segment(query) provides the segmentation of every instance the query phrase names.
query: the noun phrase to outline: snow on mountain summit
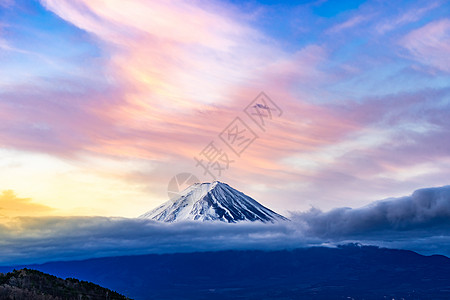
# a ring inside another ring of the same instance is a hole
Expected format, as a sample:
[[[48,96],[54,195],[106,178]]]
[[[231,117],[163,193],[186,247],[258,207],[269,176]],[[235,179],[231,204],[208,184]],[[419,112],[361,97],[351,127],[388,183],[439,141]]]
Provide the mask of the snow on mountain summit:
[[[252,221],[271,222],[289,220],[284,217],[265,207],[250,197],[224,183],[217,181],[210,183],[195,183],[184,190],[179,197],[170,200],[158,207],[140,216],[140,218],[150,219],[167,222],[175,222],[187,220],[210,221],[221,221],[230,223],[234,223],[240,221]]]

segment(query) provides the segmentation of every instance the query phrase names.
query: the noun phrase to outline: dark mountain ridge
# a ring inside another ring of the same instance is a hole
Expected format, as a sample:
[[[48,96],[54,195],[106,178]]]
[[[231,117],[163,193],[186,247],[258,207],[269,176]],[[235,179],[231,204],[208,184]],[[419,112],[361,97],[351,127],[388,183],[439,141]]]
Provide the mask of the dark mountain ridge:
[[[101,285],[118,291],[136,299],[352,299],[402,299],[450,299],[450,259],[444,256],[424,256],[411,251],[389,249],[351,244],[334,248],[319,247],[280,251],[230,251],[131,256],[89,259],[82,261],[54,262],[30,267],[63,277],[74,277],[95,282]]]

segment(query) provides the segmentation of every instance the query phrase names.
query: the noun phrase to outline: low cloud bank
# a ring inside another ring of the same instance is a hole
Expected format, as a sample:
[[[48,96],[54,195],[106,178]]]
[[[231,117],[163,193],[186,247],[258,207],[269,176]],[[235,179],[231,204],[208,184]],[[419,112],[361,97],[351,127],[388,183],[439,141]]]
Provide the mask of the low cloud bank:
[[[292,247],[308,246],[307,239],[298,235],[302,233],[292,224],[285,224],[241,223],[237,224],[192,222],[168,223],[139,219],[108,218],[94,217],[50,217],[48,218],[24,218],[16,219],[14,223],[0,226],[0,266],[9,263],[20,263],[41,262],[52,260],[80,259],[94,257],[155,253],[163,253],[220,250],[229,249],[276,249]],[[310,244],[317,244],[314,240]]]
[[[450,189],[450,185],[445,187],[417,190],[410,196],[379,201],[365,207],[355,209],[347,208],[339,208],[326,212],[315,209],[301,213],[293,213],[290,217],[292,221],[274,224],[248,223],[229,224],[221,223],[186,222],[170,224],[140,219],[92,217],[63,217],[15,218],[9,223],[0,225],[0,265],[35,263],[56,260],[69,260],[96,257],[140,254],[222,250],[229,249],[254,249],[271,250],[324,245],[331,246],[351,242],[414,250],[426,254],[439,254],[450,255]]]
[[[424,233],[445,234],[449,233],[450,223],[450,186],[436,188],[430,188],[417,190],[410,196],[389,199],[375,202],[370,205],[358,209],[344,208],[337,208],[327,212],[323,212],[314,208],[304,213],[295,214],[291,217],[297,222],[303,224],[307,234],[322,238],[333,238],[354,237],[358,238],[391,232],[405,233],[409,231],[424,231]]]

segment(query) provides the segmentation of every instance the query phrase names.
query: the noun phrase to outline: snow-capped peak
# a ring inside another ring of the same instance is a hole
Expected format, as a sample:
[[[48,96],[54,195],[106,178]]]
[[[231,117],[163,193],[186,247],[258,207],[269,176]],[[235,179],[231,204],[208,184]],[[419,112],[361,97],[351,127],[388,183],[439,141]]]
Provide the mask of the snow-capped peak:
[[[167,222],[174,222],[188,220],[210,221],[214,220],[232,223],[240,221],[253,221],[272,222],[286,220],[286,218],[265,207],[253,199],[226,184],[219,181],[215,181],[211,183],[196,183],[190,186],[180,193],[179,197],[170,200],[158,207],[140,216],[140,218],[144,218]]]

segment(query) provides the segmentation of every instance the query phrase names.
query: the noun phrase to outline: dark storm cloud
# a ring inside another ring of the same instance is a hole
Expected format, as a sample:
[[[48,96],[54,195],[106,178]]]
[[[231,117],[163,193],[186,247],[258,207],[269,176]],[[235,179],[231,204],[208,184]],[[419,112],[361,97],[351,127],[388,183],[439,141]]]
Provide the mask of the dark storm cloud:
[[[422,231],[425,233],[438,233],[443,234],[447,233],[450,226],[450,186],[444,186],[446,187],[422,189],[416,191],[410,196],[399,198],[393,198],[375,202],[370,205],[358,209],[344,208],[337,208],[325,213],[316,209],[312,209],[308,212],[292,215],[293,220],[302,224],[305,234],[312,236],[323,238],[342,238],[376,236],[390,232],[405,233],[412,231]]]
[[[16,219],[16,223],[0,227],[0,264],[32,262],[60,259],[78,259],[92,257],[154,253],[201,251],[228,249],[276,249],[280,247],[307,246],[304,239],[293,241],[292,237],[297,236],[296,228],[283,223],[277,224],[248,223],[244,224],[209,223],[183,222],[171,224],[139,219],[106,218],[94,217],[66,218],[55,217],[51,218],[26,218]]]

